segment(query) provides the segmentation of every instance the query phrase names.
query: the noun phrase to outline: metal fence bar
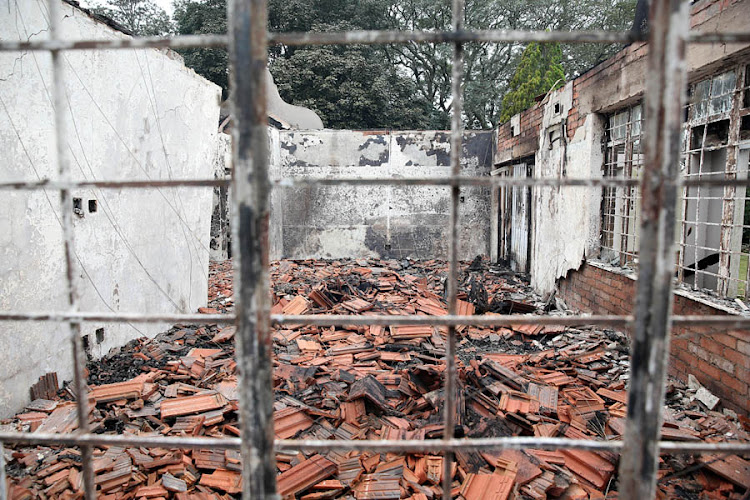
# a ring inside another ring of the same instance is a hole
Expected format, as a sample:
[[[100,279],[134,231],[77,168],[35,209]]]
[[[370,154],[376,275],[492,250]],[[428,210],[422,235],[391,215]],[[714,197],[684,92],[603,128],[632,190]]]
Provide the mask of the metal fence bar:
[[[509,43],[517,42],[522,43],[536,42],[625,44],[646,40],[630,31],[533,31],[511,30],[462,30],[457,32],[447,31],[368,31],[293,33],[269,33],[267,37],[268,43],[275,45],[385,44],[400,44],[412,42],[425,43],[468,43],[472,42]],[[56,40],[0,41],[0,51],[104,50],[163,48],[177,49],[209,47],[225,47],[230,45],[230,36],[217,34],[189,35],[122,38],[118,40]],[[685,38],[688,43],[710,44],[715,43],[735,43],[750,42],[750,33],[714,33],[692,32]]]
[[[619,452],[624,446],[621,440],[599,441],[549,437],[517,436],[517,437],[417,440],[274,440],[275,451],[351,451],[365,450],[398,453],[484,450],[517,449],[576,449]],[[155,436],[96,434],[65,434],[0,432],[0,443],[60,446],[128,446],[150,448],[172,448],[179,446],[188,449],[241,449],[241,438],[230,437]],[[660,441],[659,446],[660,454],[721,453],[732,453],[745,454],[750,452],[750,442],[730,442],[714,443],[695,441]]]
[[[677,192],[674,181],[679,175],[680,136],[686,79],[685,38],[689,28],[689,4],[681,0],[651,1],[649,24],[649,46],[645,104],[645,163],[642,170],[639,280],[637,286],[635,324],[633,328],[625,442],[620,462],[619,494],[624,498],[655,498],[659,448],[664,398],[666,369],[668,363],[672,300]]]
[[[0,440],[0,500],[7,500],[9,487],[8,488],[5,468],[6,467],[5,458],[5,452],[3,443]]]
[[[192,323],[203,324],[235,324],[237,315],[232,314],[171,314],[167,313],[147,314],[117,312],[113,313],[99,312],[71,312],[53,311],[31,312],[11,312],[0,312],[0,321],[50,321],[59,322],[72,321],[140,323],[171,322],[177,324],[188,324]]]
[[[293,324],[303,324],[313,326],[367,326],[371,325],[396,326],[405,325],[464,326],[548,325],[577,326],[608,326],[628,328],[633,324],[633,316],[599,315],[543,316],[525,315],[505,315],[471,316],[449,315],[437,316],[403,315],[287,315],[271,314],[271,322],[276,325]],[[153,322],[171,322],[177,324],[235,324],[237,315],[231,314],[205,315],[185,314],[152,314],[140,315],[136,313],[37,312],[0,312],[0,321],[55,321],[148,323]],[[738,330],[750,328],[750,316],[679,315],[672,317],[672,323],[677,326],[694,325],[706,325]],[[741,333],[750,335],[750,331]]]
[[[460,162],[462,146],[463,120],[463,93],[462,89],[463,71],[463,43],[456,41],[453,45],[451,81],[451,96],[450,168],[452,177],[458,178],[462,175]],[[445,358],[446,364],[444,384],[444,427],[442,439],[449,440],[454,437],[456,421],[457,374],[456,363],[456,325],[449,325],[446,339]],[[449,244],[448,254],[447,301],[449,315],[457,315],[458,274],[459,270],[458,251],[459,235],[458,228],[460,188],[459,184],[453,184],[450,191]],[[445,450],[443,457],[442,490],[444,499],[452,498],[451,492],[453,479],[451,474],[454,455],[451,451]],[[464,21],[465,0],[452,0],[452,31],[457,32],[463,31]]]
[[[520,178],[493,176],[478,177],[474,176],[446,176],[413,178],[407,177],[379,178],[295,178],[272,180],[270,184],[272,188],[291,188],[324,185],[339,185],[366,186],[379,185],[402,186],[447,186],[486,187],[589,187],[593,188],[612,187],[638,187],[641,182],[637,179],[628,179],[607,177],[599,178]],[[96,188],[131,189],[182,187],[229,187],[232,181],[224,179],[175,179],[171,180],[122,180],[78,181],[63,182],[50,180],[34,181],[10,181],[0,182],[0,190],[23,190]],[[668,183],[677,187],[704,186],[720,186],[750,187],[750,178],[737,179],[727,178],[725,179],[681,179]]]
[[[52,85],[55,156],[60,181],[65,182],[70,180],[71,174],[66,152],[67,126],[64,114],[66,94],[65,81],[65,70],[62,53],[57,49],[51,52],[52,68]],[[69,188],[59,189],[61,208],[65,277],[66,287],[66,297],[69,309],[73,312],[78,309],[78,290],[76,285],[75,252],[72,213],[72,197]],[[72,349],[74,384],[78,425],[77,433],[85,434],[89,433],[89,409],[87,389],[84,372],[86,362],[79,321],[69,320],[68,325]],[[81,452],[83,476],[83,492],[87,500],[95,500],[95,489],[92,447],[84,444],[80,446]],[[49,32],[50,40],[59,40],[61,36],[61,21],[60,2],[56,0],[48,0],[49,16]]]
[[[101,188],[114,188],[119,189],[136,188],[140,189],[147,188],[182,187],[228,187],[232,181],[225,179],[168,179],[160,180],[125,180],[73,181],[65,182],[57,180],[21,181],[6,181],[0,182],[0,189],[7,190],[23,190],[62,189]]]
[[[229,4],[227,20],[231,37],[230,50],[230,81],[233,117],[235,121],[232,131],[234,172],[233,179],[233,254],[235,258],[235,304],[238,320],[236,339],[236,359],[239,371],[239,414],[241,426],[241,442],[243,497],[250,499],[276,499],[276,463],[273,450],[273,412],[269,280],[269,191],[267,118],[266,105],[266,73],[267,55],[266,32],[267,13],[265,0],[231,0]]]

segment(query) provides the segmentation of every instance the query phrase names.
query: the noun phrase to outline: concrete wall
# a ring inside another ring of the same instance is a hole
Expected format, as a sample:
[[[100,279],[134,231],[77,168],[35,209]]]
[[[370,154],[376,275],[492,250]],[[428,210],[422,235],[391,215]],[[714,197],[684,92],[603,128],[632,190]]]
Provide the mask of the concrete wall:
[[[75,179],[131,179],[212,178],[213,173],[220,88],[196,75],[172,52],[156,50],[99,51],[75,51],[63,53],[66,75],[64,114],[69,134],[64,143]],[[157,189],[79,189],[72,194],[83,201],[80,215],[74,215],[76,261],[81,311],[191,312],[206,302],[212,189],[208,188]],[[51,191],[5,192],[0,218],[0,308],[4,310],[37,311],[66,309],[64,269],[59,193]],[[42,52],[7,52],[0,54],[0,177],[4,180],[36,180],[56,177],[50,55]],[[47,323],[4,323],[0,324],[0,352],[4,352],[0,373],[0,418],[18,411],[27,400],[29,387],[45,372],[57,371],[60,381],[73,377],[68,327]],[[44,39],[49,35],[45,2],[0,0],[0,38],[13,40]],[[118,39],[126,36],[95,21],[81,10],[61,2],[63,36],[72,39]],[[104,338],[100,344],[91,334],[92,355],[97,356],[133,338],[162,331],[167,325],[122,325],[86,323],[82,332],[88,335],[104,327]],[[89,202],[96,200],[97,212],[89,212]]]
[[[693,374],[700,382],[721,399],[724,406],[750,416],[750,344],[747,332],[702,326],[687,327],[673,327],[669,368],[669,374],[685,382],[689,374]],[[615,315],[629,314],[633,311],[636,292],[636,280],[634,275],[626,273],[619,269],[594,262],[588,262],[559,282],[560,295],[569,307],[594,314]],[[674,315],[714,315],[737,314],[732,308],[704,300],[693,293],[679,289],[675,294]]]
[[[344,258],[348,257],[421,258],[447,258],[450,191],[448,187],[338,186],[313,187],[276,189],[272,201],[272,241],[277,243],[272,255],[276,258]],[[450,175],[449,157],[450,153],[449,133],[443,132],[371,132],[324,130],[320,131],[273,131],[271,141],[273,175],[278,178],[373,177],[437,177]],[[459,257],[466,259],[489,253],[490,215],[490,190],[486,188],[466,188],[461,191]],[[469,176],[489,175],[493,156],[493,132],[466,132],[461,156],[462,174]]]

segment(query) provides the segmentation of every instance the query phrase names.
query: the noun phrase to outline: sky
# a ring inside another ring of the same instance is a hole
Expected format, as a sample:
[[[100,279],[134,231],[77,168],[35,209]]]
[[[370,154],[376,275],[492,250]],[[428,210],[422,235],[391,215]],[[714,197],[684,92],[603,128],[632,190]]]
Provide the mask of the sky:
[[[153,0],[154,2],[155,3],[161,7],[171,16],[173,12],[173,9],[172,0]]]
[[[151,0],[156,4],[161,7],[171,16],[173,13],[173,9],[172,0]],[[90,0],[81,1],[81,5],[85,7],[90,7],[97,2]]]

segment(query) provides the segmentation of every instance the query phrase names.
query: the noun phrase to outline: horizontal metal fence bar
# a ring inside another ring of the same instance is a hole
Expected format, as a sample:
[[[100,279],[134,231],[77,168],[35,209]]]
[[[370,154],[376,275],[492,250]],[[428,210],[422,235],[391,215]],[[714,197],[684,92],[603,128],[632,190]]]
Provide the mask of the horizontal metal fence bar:
[[[551,187],[570,186],[595,187],[636,187],[639,181],[635,179],[598,178],[582,179],[560,178],[514,178],[495,176],[445,176],[443,177],[404,177],[382,178],[301,178],[291,177],[272,181],[273,187],[292,188],[310,187],[320,185],[331,185],[376,186],[380,185],[397,186],[439,186],[512,187],[539,186]]]
[[[603,441],[528,436],[518,437],[437,440],[274,440],[275,451],[371,451],[399,453],[510,449],[543,449],[547,450],[570,449],[580,449],[592,451],[609,451],[618,452],[622,447],[622,441]],[[118,435],[100,434],[61,434],[10,432],[0,432],[0,443],[57,446],[131,446],[148,448],[223,449],[239,449],[241,440],[233,437],[212,438],[208,437]],[[727,442],[719,443],[660,441],[659,446],[661,453],[681,454],[686,453],[750,453],[750,442]]]
[[[181,49],[186,48],[213,47],[226,47],[228,43],[227,35],[207,34],[201,35],[182,35],[170,37],[159,36],[147,37],[134,37],[118,39],[101,40],[58,40],[0,41],[0,51],[41,51],[64,50],[103,50],[126,49],[163,48]]]
[[[276,314],[271,316],[271,321],[277,325],[300,324],[314,326],[358,326],[377,325],[392,326],[415,325],[454,326],[487,326],[520,325],[607,326],[630,327],[633,316],[603,315],[539,316],[527,315],[482,315],[466,316],[378,315],[284,315]],[[8,311],[0,313],[0,321],[109,322],[143,323],[166,322],[177,324],[233,324],[237,317],[233,314],[157,314],[47,311],[29,312]],[[750,329],[750,316],[726,316],[678,315],[673,317],[673,325],[678,326],[700,325],[717,326],[739,330]]]
[[[442,177],[421,177],[417,178],[405,177],[383,178],[299,178],[291,177],[272,181],[272,186],[287,188],[309,187],[319,185],[361,185],[365,186],[376,185],[407,186],[445,186],[510,187],[638,187],[640,183],[639,179],[607,178],[515,178],[495,176],[446,176]],[[676,183],[677,188],[695,186],[750,186],[750,178],[743,179],[700,179],[681,180]]]
[[[361,186],[431,186],[502,187],[638,187],[639,179],[605,178],[515,178],[495,176],[447,176],[435,177],[353,178],[296,178],[292,177],[270,181],[273,188],[301,188],[321,185],[328,186],[346,185]],[[30,181],[10,181],[0,182],[0,190],[76,189],[81,188],[115,188],[119,189],[138,188],[201,187],[228,187],[231,183],[231,179],[160,179],[158,180],[110,180],[61,182],[52,180]],[[684,179],[677,183],[677,187],[708,186],[741,186],[750,187],[750,178],[743,179]]]
[[[638,37],[629,31],[534,31],[512,30],[478,30],[465,29],[457,31],[377,31],[317,32],[302,32],[270,33],[269,43],[293,46],[304,45],[363,44],[400,44],[412,42],[423,43],[462,43],[479,42],[502,43],[522,42],[597,43],[629,43],[645,39],[645,37]]]
[[[294,33],[269,33],[268,39],[270,45],[388,44],[419,43],[486,42],[494,43],[531,42],[588,43],[627,43],[646,40],[628,31],[530,31],[508,30],[463,30],[459,32],[445,31],[366,31]],[[181,35],[170,37],[137,37],[108,40],[64,40],[0,41],[0,51],[106,50],[160,48],[176,49],[210,47],[227,47],[229,38],[219,33],[199,35]],[[706,33],[696,32],[688,35],[687,43],[750,43],[750,33]]]
[[[230,179],[156,179],[154,180],[107,180],[77,181],[65,182],[49,180],[31,181],[8,181],[0,182],[0,190],[18,190],[63,189],[96,188],[137,188],[141,189],[146,188],[191,187],[227,187],[232,183]]]
[[[52,311],[30,312],[9,311],[0,313],[0,321],[43,321],[66,322],[72,321],[83,322],[107,322],[144,323],[167,322],[177,324],[233,324],[237,317],[233,314],[173,314],[169,313],[159,314],[122,313],[90,312],[72,312]]]

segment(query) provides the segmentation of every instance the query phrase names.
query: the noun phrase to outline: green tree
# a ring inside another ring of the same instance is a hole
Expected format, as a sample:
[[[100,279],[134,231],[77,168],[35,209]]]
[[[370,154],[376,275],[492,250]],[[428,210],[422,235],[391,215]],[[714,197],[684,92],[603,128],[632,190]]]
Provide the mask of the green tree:
[[[631,26],[636,0],[467,0],[464,23],[467,28],[489,30],[576,30],[593,29],[626,30]],[[464,49],[464,123],[469,128],[491,128],[500,123],[501,103],[524,48],[521,44],[468,43]],[[452,102],[450,83],[452,50],[449,44],[410,44],[386,47],[390,59],[406,71],[416,83],[418,94],[435,105],[439,127],[448,128]],[[449,30],[451,25],[451,2],[447,0],[401,0],[389,2],[389,21],[391,29],[408,30]],[[568,78],[576,76],[620,49],[620,45],[587,44],[563,45],[563,68]]]
[[[348,120],[366,102],[401,102],[393,105],[407,110],[409,127],[449,129],[452,104],[450,78],[452,67],[452,46],[448,44],[425,44],[407,43],[391,46],[349,47],[306,47],[274,46],[269,49],[270,69],[279,85],[282,97],[289,102],[309,106],[319,112],[328,126],[354,127]],[[269,0],[269,32],[328,31],[347,29],[449,30],[451,25],[451,0]],[[588,29],[627,30],[632,23],[636,0],[466,0],[465,26],[471,29],[577,30]],[[502,101],[524,50],[523,44],[467,43],[465,47],[464,112],[462,117],[467,128],[480,129],[492,128],[501,122]],[[226,33],[225,0],[177,0],[175,16],[180,33]],[[562,67],[569,80],[621,49],[619,45],[588,44],[562,45]],[[226,52],[222,49],[193,49],[182,52],[189,66],[227,90]],[[343,82],[350,77],[360,96],[347,100],[342,91],[336,95],[325,84],[331,81]],[[367,71],[377,85],[368,96],[360,71]],[[359,62],[357,69],[332,67],[344,63],[348,52]],[[395,126],[398,121],[368,120],[369,127]],[[329,98],[340,106],[351,106],[350,112],[324,103]],[[310,74],[308,68],[313,66],[324,78]],[[314,61],[317,56],[329,65],[324,67]],[[315,98],[316,87],[321,89],[321,98]],[[388,92],[383,91],[386,82],[392,82]]]
[[[123,26],[135,35],[142,36],[153,36],[169,34],[173,32],[173,25],[167,13],[160,7],[150,0],[108,0],[105,2],[96,4],[92,10],[96,13],[110,18]]]
[[[431,112],[429,103],[417,96],[413,81],[407,76],[399,74],[395,65],[388,61],[382,48],[366,46],[324,46],[296,47],[276,46],[269,49],[269,67],[283,99],[290,103],[307,107],[317,112],[329,128],[425,128]],[[269,30],[274,32],[350,30],[355,29],[377,29],[385,27],[386,13],[383,0],[269,0]],[[175,16],[179,34],[226,33],[226,0],[182,0],[176,3]],[[207,78],[228,90],[227,53],[222,49],[191,49],[182,51],[185,63]]]
[[[535,97],[560,87],[565,83],[565,74],[561,63],[562,57],[562,51],[558,43],[542,44],[534,42],[528,45],[524,51],[514,75],[509,84],[509,90],[502,99],[502,112],[500,116],[501,122],[507,121],[514,115],[530,107],[534,102]]]
[[[226,0],[205,0],[201,1],[189,0],[176,0],[174,4],[175,8],[174,15],[177,32],[181,34],[226,34]],[[223,97],[227,98],[228,84],[228,54],[226,48],[192,48],[180,50],[187,66],[191,67],[199,74],[222,87]]]
[[[288,57],[278,57],[271,68],[281,96],[289,102],[315,110],[321,117],[327,128],[376,129],[381,128],[405,129],[424,128],[429,121],[431,105],[416,95],[414,83],[408,78],[397,74],[394,67],[383,63],[378,51],[366,46],[322,46],[299,48]]]

